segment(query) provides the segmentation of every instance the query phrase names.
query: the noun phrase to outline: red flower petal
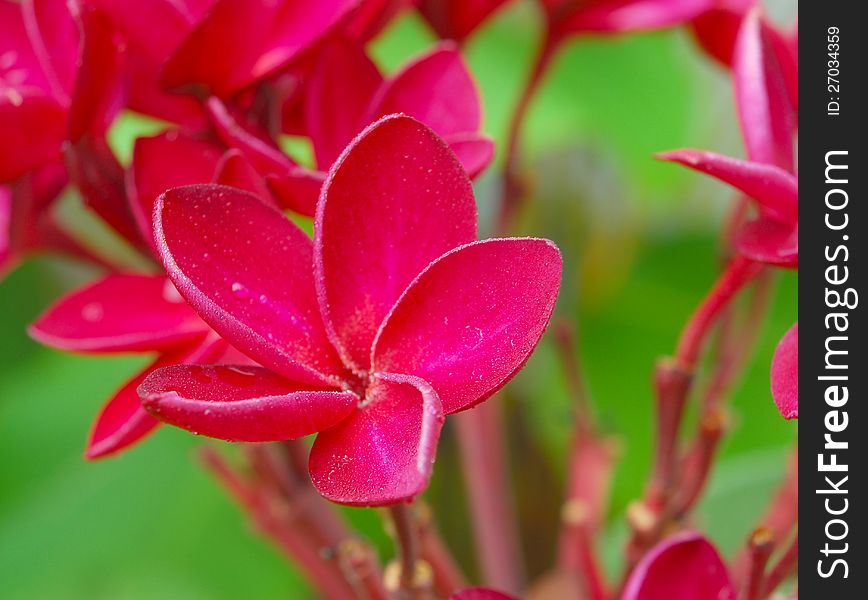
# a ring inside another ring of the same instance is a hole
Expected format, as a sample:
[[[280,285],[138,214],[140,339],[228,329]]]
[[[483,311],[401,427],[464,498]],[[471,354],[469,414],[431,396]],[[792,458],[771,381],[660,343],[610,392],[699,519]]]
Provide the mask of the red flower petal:
[[[658,29],[677,25],[691,20],[713,6],[715,0],[603,0],[599,1],[583,3],[563,17],[555,18],[555,28],[562,33],[576,33],[586,31],[609,33]],[[551,7],[561,8],[563,2],[549,0],[544,2]],[[557,10],[549,14],[557,15]]]
[[[442,137],[460,133],[475,132],[479,129],[481,121],[480,99],[474,82],[460,54],[454,44],[446,42],[438,45],[435,49],[411,62],[386,82],[373,101],[369,121],[389,114],[402,112],[423,122]]]
[[[270,140],[241,125],[238,121],[229,111],[225,104],[217,98],[211,97],[205,104],[206,110],[221,140],[228,146],[239,150],[256,170],[263,175],[274,174],[284,174],[295,168],[295,163],[287,156]]]
[[[759,9],[753,9],[745,18],[738,35],[733,58],[733,73],[738,111],[748,156],[753,161],[772,164],[792,172],[794,167],[793,133],[795,128],[794,109],[789,97],[786,80],[766,28],[761,24]]]
[[[132,245],[138,248],[147,248],[147,243],[140,231],[126,194],[126,174],[104,139],[96,136],[84,136],[75,143],[65,148],[66,163],[70,178],[83,196],[86,206],[93,211]]]
[[[300,167],[294,167],[287,173],[283,175],[270,175],[265,179],[270,190],[282,207],[304,216],[313,217],[316,212],[316,207],[322,187],[326,177],[325,173],[318,171],[313,171]]]
[[[734,187],[759,203],[764,213],[772,215],[790,225],[795,225],[798,221],[798,181],[797,177],[773,165],[739,160],[710,152],[686,149],[659,154],[658,158],[679,163],[688,167],[712,176]]]
[[[776,348],[771,368],[771,383],[773,398],[782,416],[787,419],[798,419],[798,324],[796,323],[787,332],[781,340]]]
[[[215,170],[214,181],[216,183],[233,187],[247,191],[269,203],[273,202],[271,194],[264,180],[253,168],[240,151],[233,149],[226,152],[221,159]]]
[[[131,275],[110,275],[95,283],[75,291],[62,298],[36,320],[29,328],[30,335],[42,343],[63,350],[87,352],[151,351],[164,350],[184,345],[204,336],[208,329],[191,308],[184,303],[168,280],[161,276]]]
[[[553,310],[560,283],[562,262],[558,248],[548,240],[525,238],[483,240],[460,247],[437,259],[410,285],[384,323],[374,344],[372,363],[374,370],[412,374],[429,381],[437,392],[447,414],[471,407],[500,388],[524,365],[541,337]]]
[[[685,532],[670,537],[657,545],[645,556],[633,572],[625,587],[622,600],[735,600],[736,594],[725,565],[716,549],[697,532]]]
[[[122,103],[123,68],[125,59],[124,45],[119,35],[115,33],[108,18],[91,7],[86,6],[81,8],[78,17],[83,36],[79,69],[77,73],[72,101],[70,108],[68,137],[71,142],[77,142],[86,134],[102,135],[108,127],[112,119]]]
[[[390,116],[379,121],[364,131],[336,162],[323,188],[315,226],[317,293],[330,336],[346,362],[364,371],[369,367],[371,344],[382,321],[406,287],[430,262],[445,252],[476,237],[476,209],[469,178],[445,143],[424,125],[406,116]]]
[[[219,146],[178,130],[171,130],[152,137],[138,137],[135,143],[131,168],[127,180],[127,190],[132,210],[140,229],[153,246],[153,208],[157,197],[168,189],[182,185],[211,182],[223,151]]]
[[[219,185],[194,185],[171,189],[158,199],[155,209],[155,228],[158,248],[168,274],[182,294],[206,322],[235,347],[290,379],[312,383],[325,383],[324,376],[341,374],[344,370],[326,336],[317,304],[312,272],[312,244],[307,235],[275,209],[247,192]]]
[[[744,15],[754,4],[756,0],[728,0],[719,3],[713,8],[696,17],[691,24],[692,31],[697,41],[705,52],[726,67],[731,66],[735,42]]]
[[[436,448],[444,417],[438,396],[428,383],[416,377],[381,373],[375,378],[367,391],[363,405],[342,422],[318,435],[310,453],[310,472],[313,483],[323,496],[337,503],[353,505],[388,505],[413,498],[427,487],[436,453]]]
[[[359,43],[351,40],[337,39],[327,45],[319,57],[312,74],[306,83],[306,93],[304,106],[305,124],[313,145],[317,163],[320,169],[327,170],[348,144],[368,123],[363,120],[367,117],[371,100],[382,82],[382,76]]]
[[[773,220],[760,218],[746,223],[738,233],[734,241],[736,247],[740,253],[749,258],[756,261],[783,267],[798,268],[798,229]]]
[[[162,65],[214,0],[88,0],[88,4],[96,6],[109,17],[124,39],[127,50],[128,107],[134,110],[174,122],[199,126],[204,122],[204,116],[198,101],[191,97],[167,93],[161,88],[159,75]]]
[[[507,0],[419,0],[419,10],[440,38],[454,40],[460,43],[468,37],[488,18],[500,7],[505,4]]]
[[[455,153],[468,175],[472,179],[479,175],[490,163],[494,156],[495,149],[493,140],[485,136],[473,133],[451,135],[445,139],[454,153]]]
[[[192,348],[188,347],[162,356],[127,383],[111,398],[101,410],[94,424],[85,453],[85,458],[92,460],[103,458],[126,449],[143,439],[161,423],[143,409],[137,391],[138,387],[150,373],[159,368],[176,364],[202,361],[209,362],[222,353],[227,346],[223,340],[212,334],[199,345]]]
[[[299,438],[335,425],[353,411],[358,399],[353,393],[313,388],[287,380],[264,368],[249,366],[200,366],[181,365],[162,368],[151,374],[138,388],[144,407],[160,420],[195,433],[229,441],[264,442]]]
[[[353,39],[363,42],[371,40],[379,33],[404,9],[416,3],[418,0],[362,0],[354,10],[350,18],[345,20],[341,27],[344,33]]]
[[[66,110],[54,100],[38,93],[20,93],[12,89],[0,92],[0,127],[3,137],[0,147],[0,182],[9,181],[18,177],[27,171],[59,157],[66,130]]]
[[[66,0],[24,0],[21,5],[25,25],[34,52],[49,83],[52,95],[64,104],[68,104],[75,77],[79,55],[79,29],[70,11]]]
[[[55,91],[43,68],[43,64],[48,61],[45,54],[35,52],[33,40],[40,38],[40,32],[31,30],[38,28],[32,14],[28,14],[27,8],[16,2],[0,2],[0,56],[5,56],[2,72],[13,88],[19,92],[27,91],[51,97],[55,95]],[[63,104],[69,99],[60,97],[58,102]]]
[[[354,4],[353,0],[321,0],[314,2],[303,0],[218,0],[184,40],[164,68],[163,83],[168,89],[202,87],[210,93],[224,98],[281,68],[316,41],[340,20]]]
[[[480,587],[478,588],[468,588],[457,592],[450,597],[450,600],[515,600],[513,597],[498,591]]]

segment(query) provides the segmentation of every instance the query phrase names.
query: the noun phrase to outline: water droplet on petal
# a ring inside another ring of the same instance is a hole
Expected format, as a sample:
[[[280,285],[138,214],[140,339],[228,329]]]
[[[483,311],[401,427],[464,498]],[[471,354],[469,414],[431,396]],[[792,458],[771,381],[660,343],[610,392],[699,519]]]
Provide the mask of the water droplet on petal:
[[[81,311],[81,315],[84,320],[90,322],[98,322],[104,317],[104,310],[102,304],[97,302],[91,302],[84,306]]]
[[[231,290],[234,296],[239,299],[243,300],[248,298],[250,294],[250,290],[240,283],[234,282],[231,286]]]

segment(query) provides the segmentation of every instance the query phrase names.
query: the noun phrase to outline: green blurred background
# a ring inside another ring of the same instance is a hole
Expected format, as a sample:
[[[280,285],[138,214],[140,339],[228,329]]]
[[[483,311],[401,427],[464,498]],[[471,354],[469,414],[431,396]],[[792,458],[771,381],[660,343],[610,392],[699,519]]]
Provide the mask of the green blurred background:
[[[686,31],[673,31],[610,39],[588,39],[570,44],[555,62],[526,124],[525,166],[534,184],[533,204],[521,226],[528,232],[554,238],[567,258],[559,313],[578,322],[582,361],[594,405],[605,428],[621,437],[623,445],[604,550],[609,564],[616,562],[624,530],[620,516],[626,504],[641,493],[653,445],[650,375],[656,358],[671,351],[684,320],[711,284],[720,266],[718,232],[731,198],[727,190],[708,179],[651,159],[653,152],[685,146],[742,154],[727,75],[700,55]],[[147,361],[147,357],[79,357],[41,348],[25,336],[25,326],[63,290],[94,275],[58,260],[36,259],[16,270],[0,286],[0,595],[5,599],[160,599],[313,598],[303,580],[259,537],[196,462],[193,449],[203,441],[168,427],[120,458],[89,464],[80,458],[92,418],[110,392]],[[768,368],[775,343],[797,317],[797,276],[777,273],[774,300],[755,355],[733,398],[733,426],[700,512],[702,525],[728,553],[741,543],[783,472],[796,427],[781,420],[769,396]],[[526,515],[533,573],[551,559],[565,451],[570,433],[570,404],[552,344],[546,339],[511,387],[508,411],[519,506]],[[538,15],[529,1],[511,4],[471,41],[465,52],[482,90],[487,132],[500,141],[537,39]],[[464,497],[448,424],[430,493],[447,538],[470,572],[474,572],[472,547],[459,499]],[[372,48],[377,60],[388,72],[433,43],[433,37],[414,15],[401,18]],[[351,510],[346,513],[387,557],[391,548],[374,511]],[[131,115],[117,125],[111,136],[121,156],[128,156],[133,136],[153,126]],[[481,216],[490,216],[497,194],[495,168],[476,185]]]

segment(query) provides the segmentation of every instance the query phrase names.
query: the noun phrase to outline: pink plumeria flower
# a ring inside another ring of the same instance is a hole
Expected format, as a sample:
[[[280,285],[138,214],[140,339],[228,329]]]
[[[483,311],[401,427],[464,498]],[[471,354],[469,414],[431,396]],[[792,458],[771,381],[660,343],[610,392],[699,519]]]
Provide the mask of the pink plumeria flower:
[[[793,136],[796,125],[795,105],[780,61],[757,9],[752,9],[744,19],[738,34],[733,55],[733,69],[737,106],[748,156],[747,161],[698,150],[680,150],[659,155],[661,159],[673,161],[710,175],[730,185],[754,201],[757,211],[757,217],[744,224],[734,240],[737,251],[750,259],[784,268],[798,268],[798,179],[795,173]],[[796,324],[786,335],[778,347],[772,367],[772,391],[775,402],[782,415],[788,419],[798,417],[798,392],[797,363],[798,329]]]
[[[737,595],[726,566],[714,546],[698,533],[689,531],[671,536],[653,548],[634,569],[624,588],[621,600],[736,600]]]
[[[419,11],[441,39],[454,40],[461,45],[499,9],[509,0],[420,0],[418,4]]]
[[[445,142],[424,125],[405,115],[388,115],[358,136],[331,168],[318,205],[313,241],[279,212],[250,194],[222,186],[188,186],[167,191],[154,208],[157,243],[168,274],[187,301],[216,332],[263,367],[180,366],[157,370],[138,388],[144,404],[157,418],[197,433],[226,440],[260,442],[296,438],[319,431],[310,455],[311,477],[320,494],[336,502],[354,505],[385,505],[413,498],[427,486],[444,415],[471,408],[498,390],[524,365],[542,335],[554,307],[561,275],[561,255],[551,241],[527,238],[476,240],[476,207],[469,178]]]
[[[136,390],[146,376],[159,367],[188,362],[216,361],[226,350],[226,346],[180,297],[170,281],[163,276],[114,274],[63,297],[35,321],[28,330],[32,337],[43,344],[66,351],[99,354],[134,353],[154,353],[158,356],[152,363],[121,386],[101,409],[92,428],[85,452],[86,459],[98,459],[121,451],[142,440],[160,423],[142,408]]]

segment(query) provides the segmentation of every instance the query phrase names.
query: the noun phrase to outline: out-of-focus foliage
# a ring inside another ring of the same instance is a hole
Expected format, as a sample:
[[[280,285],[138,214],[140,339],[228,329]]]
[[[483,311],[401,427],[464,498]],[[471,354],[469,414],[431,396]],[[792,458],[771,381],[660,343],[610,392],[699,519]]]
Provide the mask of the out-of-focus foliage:
[[[539,193],[524,222],[530,232],[556,240],[566,256],[561,314],[579,318],[581,355],[591,397],[605,427],[624,440],[613,496],[611,548],[618,551],[618,516],[628,501],[641,493],[653,446],[650,375],[655,359],[673,348],[680,326],[714,279],[720,263],[715,232],[728,198],[724,188],[650,158],[657,151],[688,145],[741,154],[725,75],[698,54],[687,33],[676,31],[605,40],[591,39],[570,45],[559,57],[527,121],[525,163]],[[162,428],[152,439],[119,458],[88,465],[80,458],[88,426],[99,403],[146,359],[73,357],[40,347],[27,339],[23,327],[59,293],[57,281],[73,284],[88,276],[62,262],[32,260],[0,285],[0,579],[5,599],[307,598],[307,587],[264,542],[254,535],[237,510],[195,463],[193,448],[201,441],[173,428]],[[785,466],[783,448],[790,443],[793,429],[780,419],[769,395],[768,370],[775,343],[796,318],[796,274],[776,274],[777,292],[755,356],[734,397],[732,427],[701,514],[707,531],[729,552],[743,539]],[[519,506],[527,514],[528,541],[551,540],[570,425],[569,402],[552,345],[544,341],[529,365],[509,389],[510,434],[518,478],[534,475],[533,485],[517,485]],[[467,46],[467,58],[481,86],[486,109],[486,131],[500,141],[533,49],[536,15],[530,3],[520,1],[501,14]],[[448,430],[430,493],[445,532],[460,557],[471,561],[470,541],[455,499],[461,484]],[[387,71],[429,45],[433,38],[416,17],[405,17],[376,42],[374,54]],[[153,130],[153,123],[126,116],[111,136],[123,159],[135,134]],[[347,514],[383,549],[390,547],[373,511],[347,510]],[[495,177],[481,179],[477,194],[483,218],[490,213]],[[534,547],[532,567],[539,570],[554,546]]]

